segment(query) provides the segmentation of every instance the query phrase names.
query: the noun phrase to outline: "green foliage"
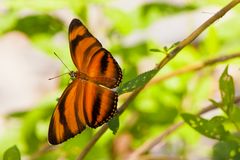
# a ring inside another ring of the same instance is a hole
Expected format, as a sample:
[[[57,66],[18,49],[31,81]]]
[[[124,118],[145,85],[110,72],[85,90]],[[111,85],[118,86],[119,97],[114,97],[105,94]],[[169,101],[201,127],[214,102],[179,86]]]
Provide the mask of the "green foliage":
[[[113,117],[108,123],[109,128],[112,130],[113,134],[116,134],[119,128],[119,115],[117,115]]]
[[[238,116],[240,113],[240,109],[236,106],[234,101],[235,97],[235,92],[233,78],[232,76],[228,74],[228,66],[227,66],[221,76],[219,82],[219,87],[221,95],[222,101],[221,103],[217,103],[216,101],[212,100],[211,101],[214,105],[222,109],[229,117],[233,122],[239,122],[240,120],[239,116]]]
[[[156,76],[157,70],[150,70],[152,71],[148,71],[139,75],[133,79],[121,85],[120,86],[117,91],[119,94],[120,95],[124,93],[130,92],[145,85],[155,74]]]
[[[226,122],[226,118],[221,116],[216,116],[214,117],[210,120],[205,119],[199,116],[193,115],[194,114],[190,114],[184,113],[186,114],[182,114],[182,116],[185,122],[200,133],[210,138],[221,140],[225,140],[229,133],[229,132],[225,130],[223,125],[222,124],[225,120]]]
[[[149,2],[143,5],[140,9],[141,12],[140,13],[141,17],[145,20],[143,21],[149,22],[160,19],[158,18],[165,15],[175,15],[176,13],[180,13],[186,11],[190,11],[196,9],[196,7],[193,2],[191,5],[190,3],[186,5],[182,6],[168,3],[159,1],[152,1],[154,2]]]
[[[3,160],[20,160],[21,158],[20,152],[17,146],[16,145],[9,148],[5,151],[3,156]]]
[[[229,116],[233,122],[239,123],[240,121],[240,115],[239,117],[240,113],[240,109],[239,106],[234,105],[234,106]]]
[[[30,153],[37,149],[39,146],[39,141],[36,134],[36,128],[38,121],[39,120],[43,113],[38,111],[33,111],[35,112],[29,112],[24,118],[22,129],[21,131],[22,135],[22,136],[26,144],[27,148],[27,152],[31,152]]]
[[[233,80],[232,76],[228,74],[228,67],[226,67],[219,81],[219,85],[220,85],[219,87],[222,99],[223,104],[222,105],[222,110],[228,114],[228,116],[231,112],[233,108],[234,104],[235,93],[234,92],[234,87]]]
[[[234,105],[235,96],[234,89],[234,84],[232,76],[228,74],[228,66],[227,66],[221,76],[219,80],[219,87],[221,95],[222,101],[223,102],[219,103],[211,99],[209,100],[217,107],[218,107],[224,111],[227,115],[229,119],[233,120],[232,117],[233,116],[235,121],[236,120],[238,121],[239,119],[237,115],[239,113],[239,108],[235,108],[237,107]],[[196,129],[194,126],[196,125],[193,125],[193,127],[190,123],[190,121],[188,117],[186,120],[186,115],[183,116],[183,117],[186,122],[190,124],[192,127]],[[189,117],[193,119],[195,117]],[[196,116],[195,119],[196,121]]]
[[[240,149],[240,143],[237,142],[232,140],[229,140],[225,141],[221,141],[214,145],[212,159],[215,160],[228,160],[226,159],[231,160],[229,159],[234,160],[239,160],[240,158],[240,152],[239,147]]]
[[[228,74],[228,66],[227,66],[221,76],[219,80],[219,87],[221,95],[222,100],[221,104],[211,99],[212,104],[221,109],[226,113],[227,117],[220,116],[216,116],[209,120],[203,118],[198,115],[195,115],[186,113],[182,114],[184,121],[194,129],[203,135],[207,137],[219,140],[215,145],[213,151],[213,159],[219,160],[228,159],[232,159],[236,160],[240,158],[240,142],[239,137],[232,133],[231,133],[224,128],[224,122],[229,121],[235,126],[238,131],[239,131],[238,123],[240,119],[239,117],[240,113],[240,109],[234,104],[235,95],[233,77]]]
[[[162,52],[162,50],[158,49],[150,49],[150,51],[155,52]]]
[[[155,52],[160,52],[166,55],[170,53],[170,51],[176,47],[179,43],[180,42],[177,42],[173,44],[169,47],[165,46],[164,45],[163,49],[150,49],[150,51]]]
[[[31,15],[19,19],[16,23],[15,27],[12,29],[17,30],[25,33],[29,36],[35,36],[38,34],[48,34],[53,35],[62,30],[63,28],[63,22],[62,22],[56,18],[48,15]]]

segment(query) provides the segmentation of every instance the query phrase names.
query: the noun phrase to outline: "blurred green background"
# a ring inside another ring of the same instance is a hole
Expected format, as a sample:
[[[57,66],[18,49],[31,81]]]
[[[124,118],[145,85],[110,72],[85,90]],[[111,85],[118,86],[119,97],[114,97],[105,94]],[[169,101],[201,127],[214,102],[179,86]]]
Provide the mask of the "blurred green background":
[[[154,1],[142,0],[111,0],[107,1],[101,0],[50,0],[1,0],[0,5],[0,95],[0,158],[6,150],[15,144],[20,151],[22,159],[37,159],[41,160],[56,159],[75,159],[97,130],[89,129],[62,144],[47,151],[41,149],[48,146],[47,138],[48,128],[51,115],[59,97],[68,84],[70,78],[66,76],[50,81],[47,79],[68,71],[52,53],[57,53],[70,69],[75,69],[70,56],[68,44],[68,25],[73,18],[78,18],[87,26],[91,33],[97,37],[104,47],[108,49],[119,63],[123,71],[123,83],[156,66],[165,55],[158,52],[151,52],[150,49],[160,49],[173,44],[186,38],[190,33],[222,7],[230,1],[206,0],[199,1],[187,0],[158,0]],[[120,128],[115,136],[110,130],[102,137],[88,154],[86,159],[124,159],[145,142],[159,135],[168,127],[181,120],[180,113],[185,112],[196,113],[202,108],[210,104],[208,98],[219,99],[218,80],[226,64],[230,64],[229,71],[234,77],[236,88],[236,93],[239,93],[240,81],[239,74],[239,58],[221,64],[205,68],[197,72],[188,73],[162,81],[146,88],[138,96],[120,118]],[[161,76],[165,74],[198,62],[223,55],[231,54],[240,51],[240,23],[239,19],[240,7],[238,6],[210,27],[190,45],[186,48],[156,75]],[[150,156],[168,156],[181,159],[209,159],[213,158],[212,148],[216,141],[202,136],[186,125],[149,151]],[[124,94],[119,97],[119,106],[124,102],[128,95]]]

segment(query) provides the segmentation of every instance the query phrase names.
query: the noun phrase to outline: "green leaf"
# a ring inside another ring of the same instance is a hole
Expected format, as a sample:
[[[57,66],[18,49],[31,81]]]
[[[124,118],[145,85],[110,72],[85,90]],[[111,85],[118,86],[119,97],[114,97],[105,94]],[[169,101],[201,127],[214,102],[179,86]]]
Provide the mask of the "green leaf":
[[[5,151],[3,156],[3,160],[20,160],[21,159],[20,152],[16,145],[13,146],[9,148]]]
[[[167,53],[169,50],[167,46],[164,46],[163,49],[164,53]]]
[[[17,22],[15,27],[14,30],[18,30],[28,35],[29,36],[33,36],[37,34],[48,34],[53,35],[62,30],[63,28],[63,24],[61,21],[54,17],[47,15],[32,15],[28,16],[24,16],[24,17],[19,19]]]
[[[219,103],[212,99],[209,99],[211,103],[215,106],[219,108],[222,108],[222,103]]]
[[[227,66],[221,76],[219,82],[219,86],[221,94],[223,104],[222,109],[227,115],[230,115],[231,112],[234,104],[234,99],[235,93],[234,88],[234,84],[232,76],[228,74],[228,66]]]
[[[215,160],[225,160],[229,159],[234,160],[239,160],[240,158],[240,148],[239,150],[240,146],[238,142],[230,140],[232,141],[221,141],[214,145],[213,151],[213,155],[212,159]]]
[[[150,51],[155,52],[163,52],[159,49],[150,49]]]
[[[240,113],[240,108],[235,105],[234,106],[230,114],[231,120],[235,122],[240,122],[240,115],[239,117]]]
[[[119,128],[119,116],[117,115],[111,119],[108,123],[109,129],[111,129],[114,135],[115,134],[116,134]]]
[[[164,54],[167,55],[169,50],[168,50],[167,46],[164,46],[162,50],[158,49],[150,49],[150,51],[155,52],[159,52]]]
[[[160,52],[166,54],[167,54],[180,43],[178,42],[175,43],[170,46],[171,47],[164,46],[162,50],[160,49],[150,49],[150,51],[155,52]]]
[[[117,91],[119,95],[125,93],[130,92],[145,85],[148,81],[150,81],[152,77],[156,74],[158,70],[151,70],[149,71],[148,71],[139,75],[133,79],[127,82],[122,85],[120,85],[118,89],[117,90]]]
[[[220,116],[216,116],[209,120],[202,118],[199,116],[186,113],[185,112],[182,116],[185,122],[189,124],[191,127],[203,135],[208,137],[210,138],[217,139],[221,140],[227,138],[229,134],[229,132],[225,130],[223,125],[221,124],[227,119],[224,117]]]
[[[213,117],[211,120],[210,118],[210,122],[215,124],[216,125],[220,125],[227,120],[225,117],[221,116],[217,116]]]

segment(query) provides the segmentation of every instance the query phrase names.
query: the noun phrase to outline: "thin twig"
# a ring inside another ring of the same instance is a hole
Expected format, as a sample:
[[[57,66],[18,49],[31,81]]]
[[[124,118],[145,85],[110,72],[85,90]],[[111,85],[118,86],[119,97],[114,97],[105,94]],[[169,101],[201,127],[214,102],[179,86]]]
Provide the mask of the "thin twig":
[[[172,125],[163,132],[162,134],[155,138],[146,142],[143,144],[130,155],[127,159],[131,160],[135,160],[139,158],[138,157],[149,150],[153,147],[161,142],[164,138],[168,136],[176,130],[185,123],[182,121],[177,123],[173,125]]]
[[[95,135],[84,149],[79,156],[78,159],[83,159],[88,152],[91,148],[103,134],[107,131],[108,127],[105,123],[101,128]]]
[[[158,144],[162,142],[162,140],[170,135],[175,131],[181,127],[184,123],[184,121],[181,121],[177,123],[172,125],[168,128],[162,133],[157,137],[148,141],[143,144],[131,154],[128,158],[130,160],[135,160],[139,159],[139,156],[145,153]],[[217,107],[212,104],[213,105],[210,105],[201,110],[197,115],[201,115],[215,109],[217,109]],[[235,103],[236,103],[240,102],[240,96],[235,98]]]
[[[166,56],[156,67],[156,68],[158,71],[164,66],[180,52],[183,48],[189,44],[195,39],[208,27],[223,16],[231,9],[239,3],[240,3],[240,0],[233,0],[227,5],[210,18],[199,27],[191,34],[185,39],[178,44],[175,49],[174,49],[168,54]],[[88,144],[83,150],[80,154],[77,160],[82,160],[90,150],[99,138],[104,134],[107,129],[105,127],[106,125],[100,128],[101,129],[97,132],[96,136],[93,137]],[[145,86],[146,84],[145,85],[135,90],[126,101],[119,109],[119,112],[122,113],[128,105],[138,94]]]
[[[238,52],[239,53],[234,53],[229,55],[225,55],[211,59],[202,62],[191,64],[183,68],[181,68],[175,71],[169,73],[162,76],[161,76],[154,78],[150,81],[148,86],[151,86],[169,78],[177,76],[188,72],[197,71],[202,69],[206,67],[206,66],[210,66],[215,64],[218,63],[222,62],[238,57],[240,57],[240,53]]]
[[[37,159],[44,154],[50,151],[55,149],[56,147],[57,146],[50,145],[47,143],[46,143],[42,145],[38,151],[39,152],[35,152],[35,153],[30,156],[32,157],[29,157],[29,160],[36,160]]]

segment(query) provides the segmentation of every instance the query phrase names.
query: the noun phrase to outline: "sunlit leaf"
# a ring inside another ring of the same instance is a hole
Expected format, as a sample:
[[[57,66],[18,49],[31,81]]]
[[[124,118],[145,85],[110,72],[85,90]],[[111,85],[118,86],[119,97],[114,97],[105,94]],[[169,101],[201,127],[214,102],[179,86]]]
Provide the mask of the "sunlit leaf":
[[[223,104],[222,108],[225,113],[229,115],[233,107],[234,103],[234,97],[235,93],[234,88],[234,84],[232,76],[228,74],[228,67],[226,67],[220,78],[219,82],[219,86],[222,99]]]
[[[234,105],[232,110],[230,114],[231,120],[235,122],[240,122],[240,108],[238,106]]]
[[[199,116],[186,113],[185,112],[182,116],[185,122],[188,124],[194,129],[200,133],[210,138],[217,139],[221,140],[226,138],[229,134],[229,132],[225,130],[223,125],[222,124],[226,119],[225,117],[219,116],[214,117],[210,120],[205,119]]]
[[[114,117],[108,122],[109,129],[110,128],[112,130],[113,134],[116,134],[119,128],[119,116],[118,115]]]
[[[164,45],[163,50],[166,54],[169,50],[170,49],[166,46],[165,47]]]
[[[215,100],[211,99],[209,99],[210,101],[215,107],[222,108],[222,103],[216,102]]]
[[[20,152],[16,145],[13,146],[9,148],[5,151],[3,156],[3,160],[20,160],[21,159]]]
[[[171,47],[164,46],[163,49],[150,49],[150,51],[155,52],[160,52],[166,54],[167,54],[180,43],[178,42],[175,43],[170,46]]]
[[[135,78],[127,82],[122,85],[121,84],[117,91],[119,95],[125,93],[130,92],[136,89],[145,85],[157,72],[157,70],[153,70],[146,72],[139,75]]]
[[[164,54],[167,55],[169,50],[167,47],[168,46],[164,46],[162,50],[158,49],[150,49],[150,51],[155,52],[159,52]]]
[[[159,49],[150,49],[150,51],[155,52],[163,52]]]

